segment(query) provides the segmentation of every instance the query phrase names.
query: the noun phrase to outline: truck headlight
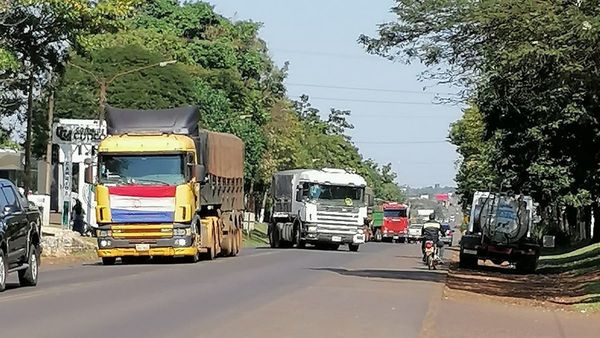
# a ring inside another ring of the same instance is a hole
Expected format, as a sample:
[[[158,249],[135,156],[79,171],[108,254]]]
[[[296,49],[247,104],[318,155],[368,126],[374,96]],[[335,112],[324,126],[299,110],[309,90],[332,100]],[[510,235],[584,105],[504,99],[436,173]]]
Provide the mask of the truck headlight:
[[[308,227],[308,232],[317,232],[317,227],[315,226],[312,226]]]
[[[111,245],[111,241],[109,240],[101,240],[99,244],[100,244],[100,247],[105,248],[103,247],[107,247]]]
[[[178,239],[176,239],[175,242],[175,246],[179,246],[182,247],[186,245],[186,240],[182,238]]]

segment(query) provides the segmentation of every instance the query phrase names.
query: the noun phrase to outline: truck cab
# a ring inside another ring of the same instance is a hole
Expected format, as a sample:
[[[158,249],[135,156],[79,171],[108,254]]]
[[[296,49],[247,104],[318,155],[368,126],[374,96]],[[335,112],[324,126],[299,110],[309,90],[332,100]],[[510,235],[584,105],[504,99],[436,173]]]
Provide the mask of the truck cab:
[[[407,239],[409,222],[408,215],[408,206],[400,203],[393,202],[383,203],[383,220],[381,228],[381,236],[384,241],[392,241],[404,243]]]
[[[272,184],[273,206],[272,218],[269,230],[269,238],[272,247],[279,247],[292,246],[303,247],[308,243],[321,247],[336,249],[343,244],[347,244],[350,251],[358,251],[359,245],[365,242],[365,232],[364,228],[367,221],[366,181],[360,176],[341,169],[326,169],[321,170],[303,169],[279,172],[274,175]]]

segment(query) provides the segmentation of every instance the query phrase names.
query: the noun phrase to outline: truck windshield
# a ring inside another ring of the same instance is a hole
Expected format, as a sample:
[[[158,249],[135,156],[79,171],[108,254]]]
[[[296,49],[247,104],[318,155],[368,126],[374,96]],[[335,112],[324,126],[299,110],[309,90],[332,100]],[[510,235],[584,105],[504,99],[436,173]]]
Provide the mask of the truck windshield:
[[[185,182],[184,169],[184,159],[183,155],[101,155],[99,160],[100,176],[100,183],[113,184],[158,185],[178,185]]]
[[[398,210],[384,210],[384,217],[389,218],[403,218],[407,217],[407,210],[405,209],[402,209]]]
[[[309,199],[329,202],[333,204],[347,204],[346,201],[351,200],[353,205],[364,204],[363,196],[364,192],[364,188],[363,187],[328,185],[309,183],[305,183],[303,186],[304,193]]]

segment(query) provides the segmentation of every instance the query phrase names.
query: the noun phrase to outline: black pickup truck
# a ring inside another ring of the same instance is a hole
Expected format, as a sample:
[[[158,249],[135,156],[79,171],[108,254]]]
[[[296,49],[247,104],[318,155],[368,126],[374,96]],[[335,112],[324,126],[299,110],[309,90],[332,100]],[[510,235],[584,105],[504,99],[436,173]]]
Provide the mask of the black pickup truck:
[[[0,292],[5,290],[7,275],[13,272],[17,272],[21,286],[33,286],[37,284],[41,250],[40,244],[41,236],[41,216],[38,208],[30,204],[27,200],[18,190],[12,182],[0,178]]]

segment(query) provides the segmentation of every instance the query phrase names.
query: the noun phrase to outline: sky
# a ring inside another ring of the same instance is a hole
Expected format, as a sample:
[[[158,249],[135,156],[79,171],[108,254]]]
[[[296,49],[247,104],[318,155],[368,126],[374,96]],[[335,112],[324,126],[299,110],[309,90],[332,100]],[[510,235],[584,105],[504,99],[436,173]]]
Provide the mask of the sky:
[[[289,75],[286,81],[288,94],[291,99],[296,99],[302,94],[309,95],[311,104],[325,115],[333,108],[352,111],[349,121],[356,127],[348,133],[365,158],[371,158],[380,164],[391,163],[398,176],[398,183],[414,186],[454,185],[456,153],[455,147],[446,142],[450,123],[460,118],[461,109],[457,106],[436,104],[435,93],[452,93],[458,90],[430,82],[420,82],[419,76],[426,68],[417,62],[412,64],[395,63],[380,57],[367,54],[356,41],[360,33],[375,36],[377,24],[396,19],[389,11],[393,4],[393,0],[315,0],[293,1],[271,0],[208,0],[219,14],[234,20],[249,20],[264,23],[259,36],[267,42],[271,55],[279,67],[286,61],[290,62]]]

